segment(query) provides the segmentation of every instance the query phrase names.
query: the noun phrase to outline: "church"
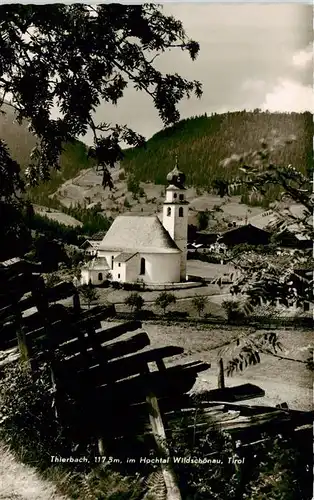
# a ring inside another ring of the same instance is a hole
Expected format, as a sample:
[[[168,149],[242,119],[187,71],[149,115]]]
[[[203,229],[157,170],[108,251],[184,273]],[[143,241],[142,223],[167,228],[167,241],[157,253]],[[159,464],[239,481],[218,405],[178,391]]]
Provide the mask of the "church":
[[[107,278],[124,283],[131,283],[140,280],[150,284],[165,284],[186,281],[188,210],[188,203],[186,199],[185,176],[176,166],[167,176],[168,187],[166,189],[166,195],[163,207],[162,223],[157,215],[151,216],[134,216],[122,215],[117,217],[99,245],[96,257],[81,268],[81,283],[86,284],[90,282],[94,285],[101,285]]]

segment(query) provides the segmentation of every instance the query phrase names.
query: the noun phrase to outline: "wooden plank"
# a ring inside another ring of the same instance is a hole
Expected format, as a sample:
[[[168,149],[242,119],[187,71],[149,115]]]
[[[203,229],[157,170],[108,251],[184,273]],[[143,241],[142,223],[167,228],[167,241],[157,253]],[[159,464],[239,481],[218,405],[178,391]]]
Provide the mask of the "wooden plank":
[[[11,276],[4,282],[2,284],[1,297],[7,293],[14,294],[18,292],[23,292],[24,293],[28,292],[32,290],[32,288],[39,278],[39,275],[33,274],[29,275],[25,273],[22,273]]]
[[[73,295],[77,290],[73,283],[64,281],[59,283],[53,287],[49,288],[46,289],[46,295],[47,299],[49,302],[61,300]]]
[[[142,327],[142,321],[130,321],[116,325],[112,327],[108,328],[104,328],[100,330],[94,332],[95,337],[102,342],[107,342],[115,339],[121,336],[126,333],[134,331]]]
[[[150,342],[148,335],[144,331],[137,334],[126,340],[107,345],[102,348],[102,354],[104,359],[109,360],[115,358],[121,357],[125,355],[134,353],[148,346]],[[62,353],[66,355],[74,355],[79,352],[79,343],[78,339],[66,343],[60,344],[59,348]]]
[[[64,317],[60,311],[61,320],[52,317],[51,330],[53,338],[53,345],[56,346],[65,342],[78,339],[80,331],[87,331],[87,329],[92,327],[100,322],[100,318],[105,319],[115,314],[115,310],[114,306],[105,306],[97,307],[96,315],[84,315],[84,313],[78,316],[71,311],[71,310],[60,304],[53,304],[49,309],[53,307],[64,311]],[[31,335],[35,342],[37,338],[40,343],[41,337],[45,337],[45,329],[42,327],[38,327],[31,330],[31,326],[26,334]],[[56,322],[52,320],[57,319]]]
[[[189,391],[193,386],[195,382],[197,374],[201,369],[207,369],[207,365],[203,363],[193,364],[190,366],[170,368],[164,374],[158,371],[145,374],[141,374],[129,379],[117,381],[113,384],[109,384],[101,387],[95,387],[98,382],[96,378],[95,385],[88,383],[88,378],[82,375],[78,377],[71,377],[72,369],[66,369],[66,364],[71,362],[71,360],[67,361],[62,370],[65,375],[62,378],[68,391],[72,391],[78,399],[87,398],[94,403],[88,402],[89,405],[94,404],[96,409],[101,404],[103,400],[107,401],[113,411],[118,404],[122,408],[131,403],[138,403],[144,401],[147,393],[147,387],[152,387],[157,397],[176,397]],[[78,358],[73,358],[74,366],[80,364]]]
[[[88,383],[95,386],[96,384],[100,385],[109,382],[113,382],[138,374],[144,370],[148,362],[156,361],[161,358],[171,357],[180,354],[185,350],[183,348],[174,346],[167,346],[161,348],[153,349],[109,362],[106,367],[98,365],[92,367],[87,371],[81,371],[80,369],[82,361],[80,356],[78,356],[62,363],[61,369],[66,377],[73,371],[77,371],[77,376],[81,378],[87,377]]]
[[[36,263],[28,261],[19,257],[14,257],[16,258],[9,259],[1,262],[1,267],[0,265],[1,270],[3,269],[8,270],[12,272],[19,273],[29,273],[40,272],[42,267],[40,263]]]
[[[67,321],[68,315],[66,308],[60,304],[54,304],[47,308],[44,314],[37,311],[32,314],[23,317],[23,324],[25,328],[26,332],[30,333],[35,330],[37,330],[43,326],[44,316],[49,323],[59,321]]]
[[[150,373],[149,375],[141,375],[125,380],[117,382],[112,387],[96,388],[95,392],[95,396],[100,402],[104,399],[110,402],[113,407],[121,401],[125,404],[140,402],[144,401],[146,396],[147,387],[152,387],[157,397],[173,397],[179,394],[188,392],[193,386],[195,382],[197,373],[194,369],[189,370],[178,370],[170,372],[164,375],[159,372]]]
[[[1,308],[0,311],[0,322],[4,322],[4,321],[9,319],[13,315],[15,310],[14,309],[11,303],[10,305],[6,305],[6,306]]]
[[[89,318],[91,319],[97,316],[97,317],[101,317],[102,312],[104,315],[103,319],[106,319],[110,317],[115,315],[115,308],[113,304],[109,305],[111,306],[103,305],[95,306],[91,308],[88,310],[83,311],[81,315],[81,321],[83,322]]]

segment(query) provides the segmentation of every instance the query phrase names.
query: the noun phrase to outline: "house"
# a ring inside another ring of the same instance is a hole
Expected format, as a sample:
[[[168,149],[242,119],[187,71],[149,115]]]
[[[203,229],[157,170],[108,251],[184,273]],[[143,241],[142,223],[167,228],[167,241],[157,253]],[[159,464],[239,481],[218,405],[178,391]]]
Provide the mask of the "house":
[[[222,233],[219,242],[224,244],[228,246],[233,246],[241,244],[258,245],[265,245],[269,244],[271,235],[267,230],[261,229],[250,224],[245,225],[237,226]]]
[[[287,217],[282,220],[276,211],[270,209],[262,213],[248,219],[248,224],[260,229],[271,231],[276,235],[277,244],[282,247],[299,249],[310,248],[312,247],[312,241],[309,235],[305,234],[303,220],[306,219],[308,224],[312,224],[310,217],[306,217],[306,210],[304,206],[300,204],[293,204],[281,210],[280,215]],[[243,221],[239,223],[241,226],[245,225]]]
[[[92,256],[96,256],[98,248],[101,242],[97,240],[86,240],[80,247],[80,249],[84,250],[85,255]]]
[[[167,176],[168,186],[166,190],[166,196],[163,206],[163,217],[161,222],[157,215],[152,216],[132,215],[121,215],[116,218],[97,248],[97,255],[92,261],[84,265],[81,270],[81,283],[91,283],[95,285],[102,284],[109,272],[111,280],[123,282],[135,282],[140,279],[147,283],[156,284],[174,283],[186,280],[187,240],[188,214],[188,203],[186,199],[186,190],[184,186],[185,176],[176,166]]]

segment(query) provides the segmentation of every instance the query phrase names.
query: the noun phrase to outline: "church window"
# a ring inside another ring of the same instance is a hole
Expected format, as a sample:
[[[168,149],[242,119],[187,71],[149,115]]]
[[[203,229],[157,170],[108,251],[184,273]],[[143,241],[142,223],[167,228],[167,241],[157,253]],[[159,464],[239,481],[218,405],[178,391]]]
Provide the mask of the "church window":
[[[179,196],[180,201],[183,201],[184,200],[184,196],[185,195],[181,194]]]
[[[177,197],[177,193],[174,193],[173,196],[174,199],[178,198]]]
[[[102,281],[103,279],[103,275],[100,271],[100,273],[98,273],[98,281]]]
[[[179,217],[183,217],[183,207],[179,207]]]
[[[171,207],[168,207],[167,210],[167,216],[171,216]]]
[[[118,267],[121,267],[121,263],[118,263]]]
[[[141,258],[140,265],[140,275],[144,275],[145,273],[145,259],[143,258]]]
[[[120,279],[120,274],[118,274],[118,279]]]
[[[113,271],[114,263],[114,256],[112,256],[111,259],[111,268]]]

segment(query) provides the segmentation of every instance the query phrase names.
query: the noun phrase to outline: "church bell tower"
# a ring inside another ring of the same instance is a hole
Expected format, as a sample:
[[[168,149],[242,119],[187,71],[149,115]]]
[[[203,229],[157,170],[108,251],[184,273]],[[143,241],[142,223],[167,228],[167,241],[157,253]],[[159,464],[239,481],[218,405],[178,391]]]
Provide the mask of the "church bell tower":
[[[188,217],[188,203],[186,199],[186,189],[184,186],[185,178],[185,174],[178,169],[177,160],[176,165],[172,171],[167,176],[168,186],[166,189],[166,198],[163,207],[163,225],[181,251],[180,277],[181,281],[186,281],[187,243]]]

